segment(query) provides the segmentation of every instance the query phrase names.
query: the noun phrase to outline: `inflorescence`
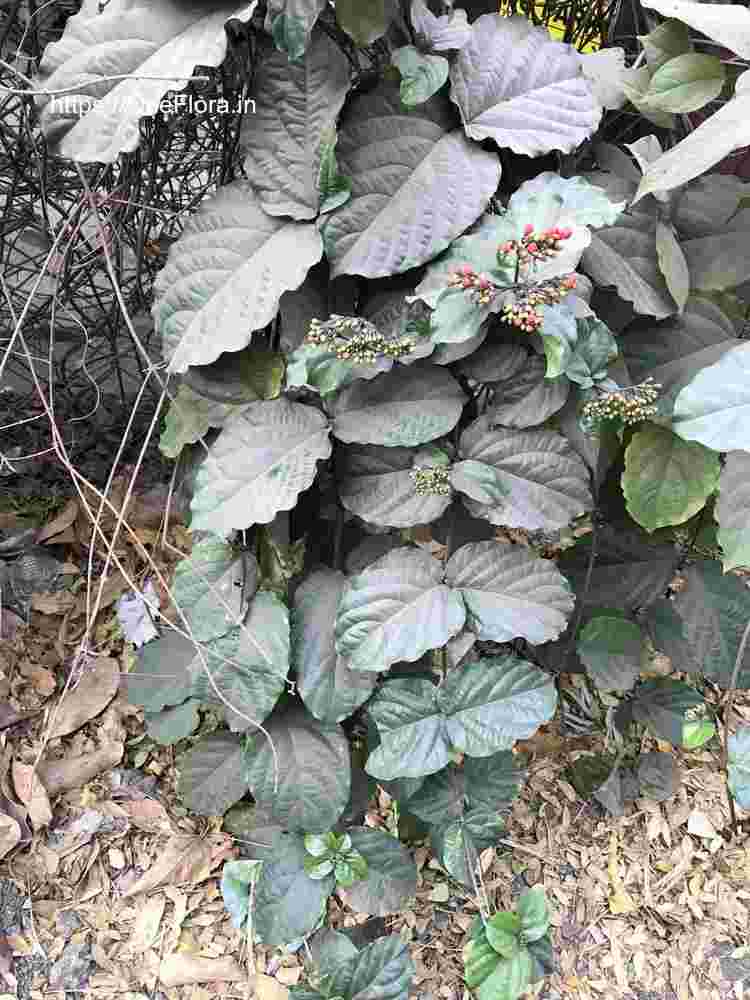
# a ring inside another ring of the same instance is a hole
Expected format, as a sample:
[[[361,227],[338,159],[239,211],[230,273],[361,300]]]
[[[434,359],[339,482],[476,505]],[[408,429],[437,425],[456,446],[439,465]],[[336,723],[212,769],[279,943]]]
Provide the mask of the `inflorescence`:
[[[449,467],[444,466],[437,466],[433,467],[418,467],[411,470],[410,475],[413,481],[416,494],[420,496],[442,496],[451,494],[450,473]]]
[[[415,341],[409,337],[389,338],[382,335],[372,323],[362,317],[350,317],[333,314],[327,321],[313,319],[305,340],[306,344],[329,347],[339,359],[362,365],[373,364],[383,357],[398,359],[412,352],[415,348]]]
[[[516,301],[502,306],[501,314],[504,321],[525,332],[536,332],[544,321],[538,307],[556,304],[576,286],[576,275],[569,274],[548,279],[535,285],[530,285],[518,291]],[[510,257],[515,255],[518,262],[519,275],[526,272],[535,262],[550,259],[559,253],[565,240],[569,239],[572,234],[572,229],[555,227],[536,234],[532,225],[526,224],[521,241],[508,241],[498,247],[497,255],[499,266],[506,266]],[[447,287],[463,289],[468,292],[479,306],[491,305],[498,294],[508,290],[507,286],[496,285],[486,274],[479,274],[467,263],[450,274]]]
[[[628,425],[635,424],[655,416],[658,410],[656,403],[661,386],[650,377],[643,382],[637,385],[603,393],[585,403],[581,411],[582,416],[586,422],[596,423],[607,420],[619,420]]]

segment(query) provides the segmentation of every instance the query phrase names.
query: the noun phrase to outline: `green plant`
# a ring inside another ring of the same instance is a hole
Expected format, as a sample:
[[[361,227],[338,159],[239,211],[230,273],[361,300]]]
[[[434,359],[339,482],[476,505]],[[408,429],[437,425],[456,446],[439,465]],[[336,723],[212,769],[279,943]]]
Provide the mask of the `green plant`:
[[[274,0],[263,6],[164,15],[157,28],[174,76],[222,60],[227,16],[253,24],[255,111],[243,123],[244,178],[227,182],[190,216],[159,277],[153,311],[169,377],[182,379],[166,413],[161,448],[171,458],[184,453],[195,469],[191,507],[192,553],[177,566],[171,592],[181,620],[143,648],[126,685],[131,702],[145,706],[153,738],[181,746],[179,794],[195,812],[220,816],[250,793],[258,807],[246,859],[225,873],[224,894],[234,918],[267,944],[287,945],[313,933],[337,884],[358,910],[381,915],[399,910],[415,890],[415,866],[394,836],[357,825],[367,778],[390,791],[399,809],[427,825],[438,860],[454,878],[473,888],[478,851],[496,842],[524,774],[514,745],[554,717],[559,701],[555,674],[578,666],[587,677],[576,704],[607,732],[607,757],[578,778],[614,814],[638,792],[666,798],[678,775],[670,753],[637,756],[644,734],[690,750],[716,732],[703,680],[727,689],[750,686],[743,631],[750,616],[750,592],[731,570],[750,564],[750,346],[737,335],[750,268],[750,226],[745,185],[695,169],[667,172],[676,155],[650,135],[622,148],[592,143],[604,110],[629,100],[652,120],[704,105],[723,87],[723,67],[712,57],[686,58],[683,30],[670,21],[642,39],[645,66],[588,60],[522,18],[488,14],[474,22],[415,0],[408,10],[356,0]],[[467,947],[467,981],[481,999],[516,995],[546,968],[549,947],[545,902],[532,892],[513,915],[484,916]],[[71,18],[67,49],[51,47],[42,64],[42,85],[82,88],[81,24],[89,39],[122,37],[122,68],[135,92],[159,90],[139,79],[132,22],[111,4],[101,15]],[[107,163],[138,143],[127,115],[114,121],[105,99],[75,121],[41,116],[62,154]],[[363,991],[357,969],[399,942],[350,955],[314,995],[354,997]],[[518,158],[552,154],[562,169],[517,182]],[[732,746],[730,783],[741,805],[746,799],[744,736]],[[648,676],[648,649],[665,652],[682,678]],[[223,714],[225,727],[192,740],[204,708]],[[719,8],[678,0],[689,24]],[[373,989],[366,996],[405,997],[405,965],[390,992]],[[722,559],[694,558],[707,533]],[[588,517],[592,529],[570,544],[570,526]],[[528,544],[511,544],[497,528],[514,530]],[[741,77],[729,108],[744,107]]]

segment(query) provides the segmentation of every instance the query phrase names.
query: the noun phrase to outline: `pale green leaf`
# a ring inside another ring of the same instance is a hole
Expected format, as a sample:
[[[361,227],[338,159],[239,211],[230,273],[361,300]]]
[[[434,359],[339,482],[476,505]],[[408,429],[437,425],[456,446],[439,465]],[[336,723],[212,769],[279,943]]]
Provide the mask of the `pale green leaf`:
[[[702,369],[677,395],[673,416],[673,430],[685,440],[696,441],[716,451],[750,450],[750,344],[743,344],[729,350],[714,364]]]
[[[670,293],[677,304],[679,312],[683,311],[689,295],[691,283],[691,276],[685,254],[677,239],[672,225],[659,220],[656,229],[656,247],[659,267],[663,275]]]
[[[392,55],[393,64],[398,68],[401,76],[400,98],[403,104],[408,107],[414,107],[423,103],[439,91],[448,79],[449,63],[445,57],[421,52],[413,46],[409,45],[395,50]]]
[[[685,53],[669,60],[654,72],[643,99],[654,109],[674,113],[684,113],[698,110],[718,96],[723,88],[726,74],[722,63],[718,56],[699,53]]]

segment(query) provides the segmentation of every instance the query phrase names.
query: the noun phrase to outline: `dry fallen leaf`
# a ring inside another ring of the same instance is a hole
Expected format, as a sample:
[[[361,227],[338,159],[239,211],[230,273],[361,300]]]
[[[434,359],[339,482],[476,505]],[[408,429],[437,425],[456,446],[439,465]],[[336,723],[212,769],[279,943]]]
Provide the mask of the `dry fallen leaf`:
[[[56,688],[56,680],[54,674],[49,670],[44,667],[38,665],[34,665],[29,668],[22,671],[24,675],[31,683],[36,693],[46,698],[53,694]]]
[[[113,741],[104,744],[96,750],[86,755],[40,763],[37,772],[50,797],[75,788],[82,787],[99,773],[115,766],[121,761],[125,745],[121,742]]]
[[[29,818],[35,830],[48,826],[52,819],[52,812],[47,793],[33,766],[14,761],[12,765],[12,775],[14,787],[19,800],[26,806]]]
[[[163,805],[156,800],[148,799],[143,800],[121,801],[117,804],[129,817],[133,825],[138,829],[152,833],[172,833],[172,823]]]
[[[72,733],[103,711],[116,694],[120,680],[120,670],[118,661],[108,657],[89,658],[83,665],[83,672],[80,680],[76,686],[68,691],[60,703],[57,713],[53,716],[51,738],[61,737]]]
[[[610,834],[609,847],[608,874],[610,883],[609,904],[610,912],[614,915],[629,913],[637,909],[637,905],[625,888],[619,872],[618,861],[618,836],[613,830]]]
[[[11,817],[4,814],[0,814],[0,859],[4,858],[21,840],[22,833],[20,825]]]
[[[287,987],[271,976],[263,975],[257,975],[254,984],[254,997],[258,1000],[288,1000],[290,995]]]
[[[119,570],[113,570],[102,588],[102,596],[98,607],[101,610],[111,605],[126,591],[130,589],[130,585]],[[86,613],[87,607],[86,591],[82,591],[78,596],[71,614],[74,619]],[[95,581],[91,596],[91,606],[92,610],[97,598],[100,585]]]
[[[57,543],[58,539],[53,537],[58,535],[74,523],[79,512],[78,502],[74,499],[70,499],[63,510],[51,521],[40,530],[36,538],[36,545],[52,538]]]
[[[166,899],[161,893],[148,899],[143,907],[139,911],[133,929],[129,944],[129,951],[136,953],[141,953],[146,951],[154,945],[157,939],[161,922],[166,906]]]
[[[76,598],[71,592],[64,590],[52,592],[48,591],[32,594],[31,599],[31,609],[45,615],[64,615],[76,605]]]
[[[689,833],[695,836],[712,839],[716,836],[716,830],[706,814],[697,809],[693,809],[688,819],[687,829]]]
[[[248,973],[232,957],[212,958],[199,957],[180,952],[175,952],[162,960],[159,971],[159,978],[162,985],[169,987],[195,983],[225,981],[239,982],[248,980]]]
[[[205,880],[220,863],[233,855],[232,839],[224,833],[210,836],[202,837],[191,835],[176,835],[169,841],[153,866],[132,886],[122,895],[132,896],[158,887],[166,883],[174,885],[196,883]]]

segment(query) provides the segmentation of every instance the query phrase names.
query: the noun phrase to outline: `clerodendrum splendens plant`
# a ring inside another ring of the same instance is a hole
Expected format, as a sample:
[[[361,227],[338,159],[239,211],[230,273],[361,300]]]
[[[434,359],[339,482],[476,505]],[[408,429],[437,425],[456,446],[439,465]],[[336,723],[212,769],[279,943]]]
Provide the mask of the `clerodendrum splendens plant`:
[[[750,345],[739,339],[736,322],[750,273],[750,224],[745,186],[729,176],[698,176],[736,143],[735,127],[749,128],[745,76],[723,109],[672,151],[649,135],[627,147],[594,146],[587,174],[565,176],[574,152],[590,147],[604,108],[630,102],[657,123],[712,101],[726,85],[722,62],[694,51],[684,25],[672,19],[641,40],[646,62],[631,70],[616,50],[585,57],[520,18],[488,14],[472,23],[447,5],[287,0],[196,8],[165,0],[141,9],[128,0],[111,0],[102,12],[87,2],[44,56],[39,85],[47,91],[96,88],[98,104],[62,119],[46,104],[42,123],[63,156],[107,163],[138,146],[138,116],[156,111],[168,83],[223,60],[227,18],[250,24],[257,56],[243,132],[244,176],[218,189],[188,219],[157,282],[153,312],[169,373],[179,382],[166,414],[161,449],[194,463],[193,550],[176,569],[173,590],[191,638],[169,629],[142,649],[127,692],[145,711],[150,734],[168,744],[191,738],[206,707],[223,716],[223,726],[197,739],[180,760],[180,791],[198,813],[233,815],[249,791],[256,803],[247,859],[227,864],[222,887],[233,919],[271,946],[298,942],[323,924],[329,894],[342,890],[352,908],[381,916],[401,909],[416,890],[416,870],[408,849],[389,833],[361,825],[361,792],[370,777],[425,826],[440,864],[458,881],[475,887],[477,853],[496,842],[525,773],[513,746],[553,718],[558,705],[556,672],[585,671],[586,725],[601,721],[612,755],[589,788],[612,813],[639,794],[668,798],[679,776],[672,753],[637,754],[644,731],[676,747],[700,746],[715,733],[704,697],[705,679],[724,689],[750,686],[750,657],[742,655],[750,592],[731,570],[750,564]],[[545,901],[534,893],[514,914],[483,914],[466,949],[467,982],[482,1000],[516,997],[550,966]],[[306,997],[405,997],[412,972],[408,952],[397,938],[362,950],[328,935]],[[748,57],[747,10],[672,0],[668,8],[701,32],[735,18],[738,30],[716,38]],[[731,794],[750,807],[750,748],[745,728],[727,746]],[[564,170],[514,184],[512,153],[533,157],[555,151]],[[666,653],[679,677],[650,674],[648,650]],[[694,159],[701,129],[720,138]],[[95,59],[117,41],[104,80]]]

